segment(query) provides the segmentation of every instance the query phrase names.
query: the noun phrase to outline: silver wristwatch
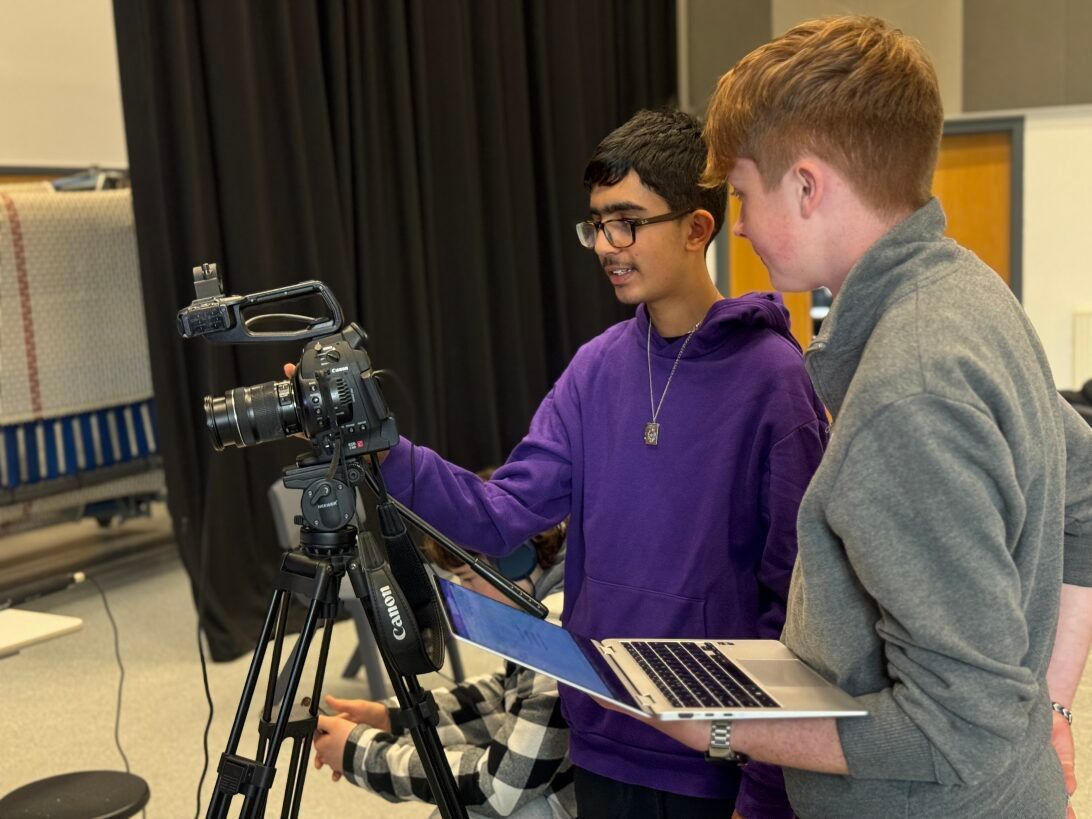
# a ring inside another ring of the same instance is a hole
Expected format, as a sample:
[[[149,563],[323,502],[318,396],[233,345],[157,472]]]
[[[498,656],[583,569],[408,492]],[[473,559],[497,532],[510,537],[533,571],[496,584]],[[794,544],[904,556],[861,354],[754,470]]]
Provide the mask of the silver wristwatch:
[[[731,762],[741,765],[748,761],[748,756],[731,750],[731,722],[726,720],[717,720],[712,722],[711,727],[710,741],[706,756],[707,761],[720,762]]]
[[[1062,715],[1069,725],[1072,725],[1073,717],[1071,710],[1056,702],[1051,702],[1051,706],[1052,710]]]

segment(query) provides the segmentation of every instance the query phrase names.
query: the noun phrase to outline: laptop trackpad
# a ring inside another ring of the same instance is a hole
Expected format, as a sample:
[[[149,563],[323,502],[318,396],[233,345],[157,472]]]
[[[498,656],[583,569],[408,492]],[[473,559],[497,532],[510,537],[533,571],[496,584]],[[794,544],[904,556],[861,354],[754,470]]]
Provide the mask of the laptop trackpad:
[[[749,674],[764,688],[787,687],[803,687],[810,688],[826,685],[825,681],[817,674],[801,662],[794,659],[784,660],[751,660],[739,662],[740,667]]]

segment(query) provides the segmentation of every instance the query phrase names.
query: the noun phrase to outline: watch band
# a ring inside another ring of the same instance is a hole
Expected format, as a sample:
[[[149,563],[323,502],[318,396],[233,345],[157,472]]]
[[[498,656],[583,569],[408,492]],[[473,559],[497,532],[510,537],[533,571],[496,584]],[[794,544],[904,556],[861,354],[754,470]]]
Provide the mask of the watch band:
[[[726,720],[716,720],[711,723],[710,741],[706,756],[707,761],[718,762],[731,762],[742,765],[748,761],[748,756],[731,750],[731,722]]]
[[[1066,720],[1069,725],[1072,725],[1073,717],[1072,711],[1068,708],[1056,702],[1051,702],[1051,706],[1052,710],[1058,713]]]

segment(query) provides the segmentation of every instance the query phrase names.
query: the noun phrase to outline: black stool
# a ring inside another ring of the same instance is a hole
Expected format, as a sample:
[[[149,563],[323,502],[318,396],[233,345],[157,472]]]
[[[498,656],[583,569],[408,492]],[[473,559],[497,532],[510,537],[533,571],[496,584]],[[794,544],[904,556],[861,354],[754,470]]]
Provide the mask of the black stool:
[[[19,788],[0,799],[0,819],[123,819],[139,813],[149,800],[150,794],[146,781],[135,775],[118,771],[85,771],[63,774],[32,782]]]

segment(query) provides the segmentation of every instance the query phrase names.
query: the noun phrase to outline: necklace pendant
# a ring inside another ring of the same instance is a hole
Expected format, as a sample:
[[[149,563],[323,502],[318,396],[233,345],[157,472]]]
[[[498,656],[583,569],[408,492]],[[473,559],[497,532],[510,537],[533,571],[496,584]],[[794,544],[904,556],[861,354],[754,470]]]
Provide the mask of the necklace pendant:
[[[645,427],[644,432],[644,443],[649,446],[657,446],[660,432],[660,424],[653,422],[648,422]]]

